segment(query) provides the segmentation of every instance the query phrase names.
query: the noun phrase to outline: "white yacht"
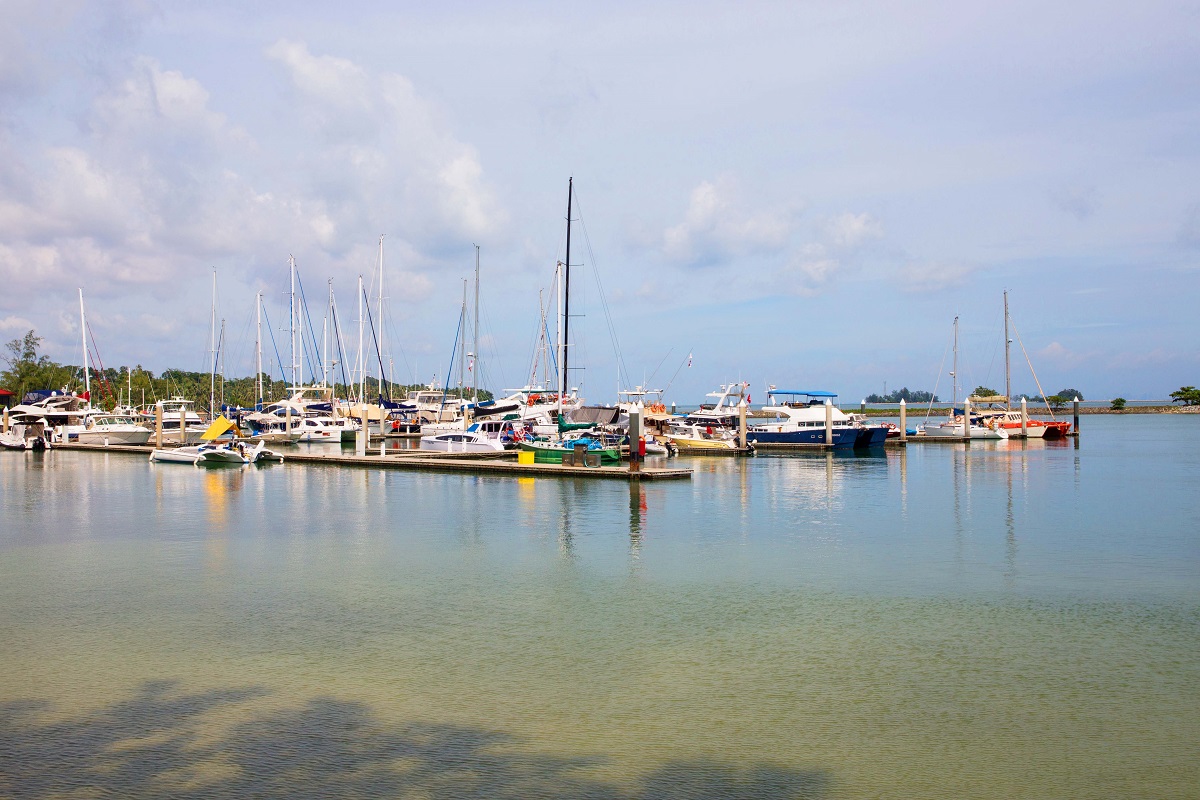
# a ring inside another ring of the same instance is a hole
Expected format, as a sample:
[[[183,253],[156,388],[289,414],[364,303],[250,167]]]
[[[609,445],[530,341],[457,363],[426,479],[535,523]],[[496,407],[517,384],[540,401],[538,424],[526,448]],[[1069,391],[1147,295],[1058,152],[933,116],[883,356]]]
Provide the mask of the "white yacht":
[[[425,450],[447,452],[501,452],[506,449],[503,441],[498,438],[492,438],[486,433],[478,429],[478,425],[473,425],[470,429],[423,436],[420,441],[420,449]]]
[[[169,400],[158,400],[155,405],[155,417],[161,409],[162,426],[164,439],[183,444],[197,441],[209,426],[194,409],[193,401],[177,396]],[[181,436],[181,423],[183,431]]]
[[[139,423],[134,417],[111,413],[95,413],[85,417],[83,429],[73,433],[72,438],[82,444],[100,444],[139,445],[147,444],[154,432]]]

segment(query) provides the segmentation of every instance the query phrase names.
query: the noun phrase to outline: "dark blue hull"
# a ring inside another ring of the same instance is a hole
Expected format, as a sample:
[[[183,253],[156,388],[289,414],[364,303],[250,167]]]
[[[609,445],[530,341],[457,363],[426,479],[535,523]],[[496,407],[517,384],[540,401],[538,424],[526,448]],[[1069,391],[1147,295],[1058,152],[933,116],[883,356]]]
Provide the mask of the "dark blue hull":
[[[751,430],[747,432],[747,438],[751,444],[808,445],[825,445],[825,428],[814,428],[792,431],[780,432]],[[834,448],[854,448],[859,434],[856,429],[836,428],[832,431]]]
[[[887,437],[887,429],[882,426],[868,426],[861,429],[854,445],[855,448],[862,448],[876,446],[883,446]]]

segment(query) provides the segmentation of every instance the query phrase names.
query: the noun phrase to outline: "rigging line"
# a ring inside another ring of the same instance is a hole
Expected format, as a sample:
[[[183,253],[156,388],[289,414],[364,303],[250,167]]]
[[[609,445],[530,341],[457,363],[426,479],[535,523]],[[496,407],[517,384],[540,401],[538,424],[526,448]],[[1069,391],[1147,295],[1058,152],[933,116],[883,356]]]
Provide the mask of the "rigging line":
[[[1041,386],[1023,343],[1010,314],[1009,317],[1009,323],[1013,330],[1021,347],[1022,352],[1032,373],[1043,402],[1044,402],[1053,421],[1054,414],[1049,402],[1044,391]]]
[[[349,379],[345,369],[346,362],[340,320],[336,303],[336,298],[335,296],[332,306],[333,324],[335,335],[337,351],[339,356],[338,363],[342,376],[342,385],[347,394],[349,394]]]
[[[585,245],[588,251],[591,269],[599,291],[600,302],[605,318],[607,327],[617,360],[619,370],[624,376],[626,383],[630,384],[628,372],[625,367],[618,337],[604,290],[596,260],[593,252],[578,192],[576,190],[575,195],[579,219],[579,223],[583,230]]]
[[[379,384],[377,387],[377,393],[380,400],[382,400],[383,394],[383,384],[387,381],[382,358],[382,356],[372,317],[369,306],[369,300],[364,304],[367,311],[368,323],[371,329],[372,339],[375,345],[380,372]],[[388,400],[392,400],[389,387]]]
[[[276,356],[276,365],[280,368],[281,380],[286,384],[286,373],[283,368],[282,358],[279,352],[278,346],[274,336],[274,329],[270,324],[266,304],[263,302],[262,310],[267,327]]]
[[[317,359],[320,349],[318,345],[312,323],[299,269],[296,269],[296,276],[297,284],[300,290],[301,303],[304,311],[302,325],[306,320],[313,347],[313,357],[308,359],[310,370],[310,384],[316,384],[315,373],[313,370],[313,364]],[[302,327],[301,336],[302,347],[307,351],[308,344],[304,339]]]
[[[946,357],[950,349],[949,344],[943,354],[943,358],[939,367],[938,374],[933,391],[930,395],[930,399],[926,415],[925,420],[927,423],[931,413],[933,402],[937,395],[937,391],[944,369]],[[951,409],[951,418],[954,414],[954,402],[952,398]]]
[[[663,357],[658,364],[653,372],[646,379],[646,386],[649,386],[655,375],[662,365],[673,351],[672,347]]]
[[[688,357],[683,358],[680,363],[680,364],[663,390],[664,397],[676,378],[683,367],[685,362],[688,361]],[[689,348],[689,356],[694,351]]]
[[[456,329],[456,333],[446,378],[442,390],[442,394],[438,417],[440,421],[442,408],[444,410],[446,394],[451,374],[453,370],[455,355],[457,352],[459,334],[462,328],[463,316],[461,311]]]

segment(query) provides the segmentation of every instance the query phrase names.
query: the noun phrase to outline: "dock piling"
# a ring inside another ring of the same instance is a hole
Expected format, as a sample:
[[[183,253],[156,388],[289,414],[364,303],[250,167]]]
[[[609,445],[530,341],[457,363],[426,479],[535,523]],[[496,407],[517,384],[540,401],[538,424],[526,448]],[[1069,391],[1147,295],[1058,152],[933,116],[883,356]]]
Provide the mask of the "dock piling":
[[[832,403],[828,397],[825,401],[825,445],[832,448],[833,442],[832,419]]]
[[[963,439],[968,439],[970,436],[970,427],[971,405],[969,398],[964,400],[964,410],[962,432]]]
[[[7,434],[9,430],[9,409],[5,406],[3,413],[2,432]]]
[[[163,448],[163,410],[161,405],[156,404],[155,409],[155,446],[158,450]]]
[[[1028,421],[1027,400],[1023,395],[1021,401],[1021,434],[1022,438],[1027,438]]]
[[[1080,399],[1077,395],[1073,401],[1073,428],[1075,433],[1078,434],[1079,428],[1079,407]]]
[[[903,443],[907,441],[906,416],[906,403],[904,399],[901,399],[900,404],[900,439]]]

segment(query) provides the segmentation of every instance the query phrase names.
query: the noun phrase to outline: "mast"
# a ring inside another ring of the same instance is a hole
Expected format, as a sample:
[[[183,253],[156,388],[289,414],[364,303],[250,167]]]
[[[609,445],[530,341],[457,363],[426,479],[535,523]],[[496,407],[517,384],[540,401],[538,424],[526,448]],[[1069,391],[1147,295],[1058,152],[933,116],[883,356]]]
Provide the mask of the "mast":
[[[382,306],[383,302],[384,267],[384,235],[380,234],[379,243],[379,281],[377,307],[378,311],[377,316],[379,326],[378,333],[378,343],[380,367],[380,376],[378,394],[382,398],[383,390],[383,377],[382,359],[384,344],[384,330]]]
[[[958,370],[957,366],[958,354],[957,342],[958,344],[958,324],[959,318],[956,314],[953,324],[953,368],[951,373],[952,377],[952,402],[951,417],[954,413],[954,407],[957,401],[957,386]]]
[[[365,362],[364,339],[364,292],[362,275],[358,275],[358,300],[359,322],[359,352],[358,356],[359,364],[359,389],[358,402],[361,404],[365,403]]]
[[[216,346],[216,271],[214,267],[212,278],[212,299],[210,333],[210,355],[211,359],[210,376],[210,400],[209,409],[210,421],[214,418],[215,404]]]
[[[568,368],[569,340],[570,255],[571,231],[571,218],[573,191],[573,176],[569,179],[568,198],[566,246],[564,269],[563,293],[564,297],[563,314],[561,378],[562,384],[560,398],[567,393],[569,386]]]
[[[480,287],[479,283],[480,275],[480,246],[475,245],[476,252],[474,314],[473,356],[472,367],[472,384],[473,400],[477,405],[478,401],[479,349],[479,297]]]
[[[256,410],[261,410],[261,406],[263,398],[262,377],[262,356],[261,323],[261,302],[262,304],[261,291],[256,294],[256,405]]]
[[[462,306],[460,314],[460,323],[459,340],[460,344],[459,355],[459,363],[458,386],[460,403],[465,399],[464,380],[465,348],[466,320],[465,316],[467,293],[467,281],[464,277],[463,282],[463,295]]]
[[[1008,330],[1009,322],[1007,290],[1005,290],[1003,295],[1004,299],[1004,327],[1005,349],[1005,401],[1006,409],[1011,410],[1011,395],[1010,368],[1010,349],[1011,341]]]
[[[556,294],[556,340],[557,358],[556,369],[561,371],[564,351],[562,324],[563,314],[562,315],[563,302],[562,281],[561,276],[562,262],[557,262],[555,274]],[[560,416],[562,412],[562,391],[557,391],[557,411]],[[560,386],[556,389],[561,389],[561,384],[566,383],[559,373],[557,377]]]
[[[290,290],[289,315],[289,322],[290,344],[291,349],[290,366],[292,381],[292,386],[298,386],[296,376],[296,351],[295,328],[296,313],[295,270],[295,261],[293,256],[289,255],[290,276],[291,286]]]
[[[221,324],[220,344],[219,346],[221,377],[222,377],[220,398],[222,409],[226,402],[225,394],[226,374],[225,368],[226,356],[226,344],[225,340],[226,328],[226,321],[222,317]]]
[[[88,355],[85,312],[82,291],[80,286],[79,291],[81,322],[81,337],[85,393],[90,404],[90,376],[88,364]]]
[[[322,358],[323,370],[323,378],[322,383],[323,387],[328,387],[328,383],[330,367],[328,352],[330,333],[330,328],[333,322],[333,298],[332,279],[328,279],[328,300],[325,323],[323,327],[323,340],[322,344],[323,350]]]

